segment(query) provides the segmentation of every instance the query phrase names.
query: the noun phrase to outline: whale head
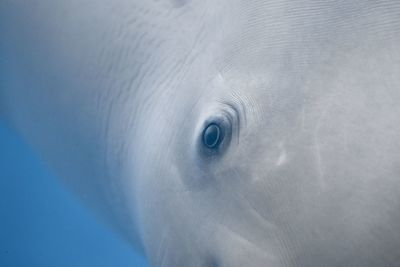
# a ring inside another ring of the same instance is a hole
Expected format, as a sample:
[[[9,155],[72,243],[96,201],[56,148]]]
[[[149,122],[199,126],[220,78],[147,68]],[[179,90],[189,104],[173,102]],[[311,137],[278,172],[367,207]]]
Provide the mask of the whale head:
[[[400,235],[399,146],[400,115],[398,86],[400,66],[396,62],[400,55],[393,38],[368,36],[379,24],[364,25],[379,13],[369,14],[362,18],[354,18],[357,8],[332,4],[310,16],[313,4],[302,1],[276,7],[266,3],[242,3],[236,7],[224,6],[223,10],[231,13],[198,31],[199,36],[185,60],[172,67],[181,70],[173,82],[161,84],[161,92],[149,97],[140,112],[144,114],[142,124],[137,125],[138,138],[132,146],[133,171],[138,179],[136,196],[141,233],[146,245],[146,250],[154,266],[394,266],[399,262]],[[346,18],[340,12],[348,7]]]

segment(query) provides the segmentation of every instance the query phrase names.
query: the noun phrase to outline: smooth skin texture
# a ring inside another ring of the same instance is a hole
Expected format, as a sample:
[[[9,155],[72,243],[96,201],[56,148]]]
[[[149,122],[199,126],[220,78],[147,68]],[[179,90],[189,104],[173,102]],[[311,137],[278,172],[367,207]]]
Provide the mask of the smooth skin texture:
[[[377,1],[265,1],[223,1],[135,1],[95,1],[3,0],[0,4],[1,53],[11,56],[2,62],[12,74],[3,80],[0,95],[1,111],[6,118],[81,197],[148,257],[153,267],[321,266],[400,266],[400,2],[395,0]],[[224,134],[216,147],[205,146],[203,133],[209,123],[215,123]]]

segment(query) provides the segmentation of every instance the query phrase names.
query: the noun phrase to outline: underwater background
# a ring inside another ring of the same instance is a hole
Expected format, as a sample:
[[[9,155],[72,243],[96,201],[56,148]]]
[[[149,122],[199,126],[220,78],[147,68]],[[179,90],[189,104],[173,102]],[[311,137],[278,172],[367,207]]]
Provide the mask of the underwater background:
[[[25,266],[34,267],[77,267],[84,266],[109,267],[149,267],[143,256],[137,254],[132,247],[108,227],[100,223],[90,212],[82,206],[76,197],[63,186],[62,181],[49,171],[27,144],[4,123],[0,121],[0,267],[9,267]]]

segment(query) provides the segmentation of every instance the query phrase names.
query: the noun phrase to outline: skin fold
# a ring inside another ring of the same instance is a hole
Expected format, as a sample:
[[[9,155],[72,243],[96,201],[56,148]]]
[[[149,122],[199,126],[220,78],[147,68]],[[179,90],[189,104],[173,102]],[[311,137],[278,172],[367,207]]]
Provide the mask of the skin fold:
[[[400,266],[400,2],[395,0],[377,1],[333,1],[223,0],[219,1],[171,0],[60,1],[40,0],[2,0],[0,4],[0,115],[36,149],[46,163],[75,191],[81,200],[148,257],[153,267],[223,267],[390,266]],[[220,140],[211,148],[204,143],[205,130],[210,123],[218,126]]]

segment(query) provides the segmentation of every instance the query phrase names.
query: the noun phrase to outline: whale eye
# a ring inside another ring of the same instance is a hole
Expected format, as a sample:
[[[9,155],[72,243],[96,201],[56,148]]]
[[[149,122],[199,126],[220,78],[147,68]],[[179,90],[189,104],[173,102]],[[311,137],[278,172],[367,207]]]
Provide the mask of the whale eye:
[[[213,116],[209,118],[203,122],[202,129],[199,133],[196,144],[199,154],[201,161],[199,162],[214,162],[225,154],[229,148],[232,135],[232,124],[233,126],[232,119],[227,115],[223,114],[221,115]]]
[[[209,123],[205,128],[203,132],[203,142],[206,147],[210,149],[216,149],[222,141],[223,137],[222,129],[221,129],[220,125],[219,125],[215,123]]]

